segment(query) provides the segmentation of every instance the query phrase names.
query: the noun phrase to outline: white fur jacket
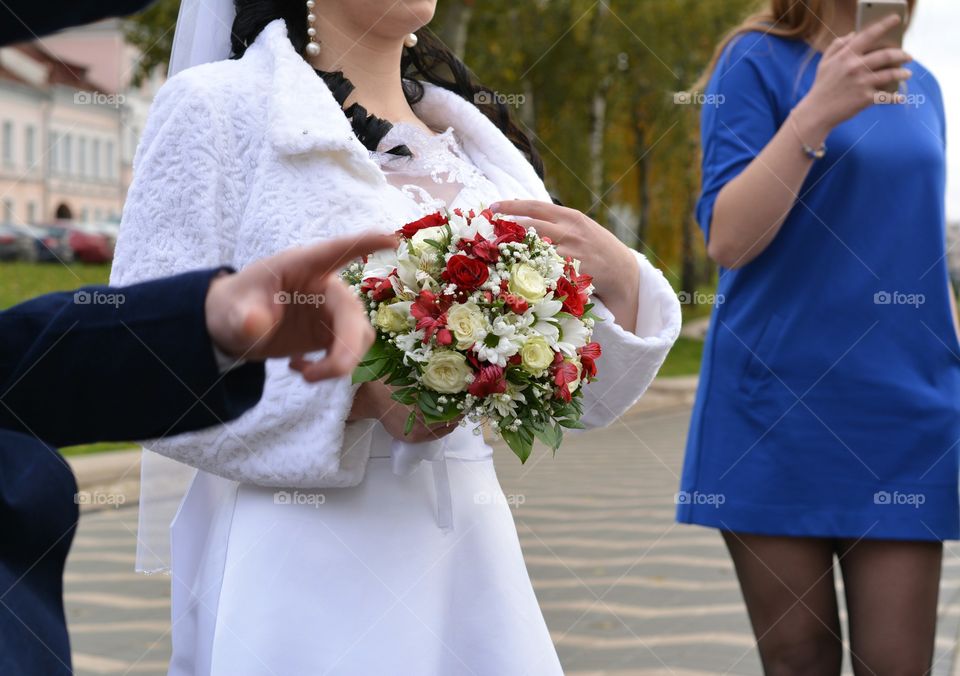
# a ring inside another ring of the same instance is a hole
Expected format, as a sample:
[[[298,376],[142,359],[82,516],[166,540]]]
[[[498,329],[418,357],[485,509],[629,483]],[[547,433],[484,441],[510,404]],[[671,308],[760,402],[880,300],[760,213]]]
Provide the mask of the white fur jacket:
[[[229,265],[237,268],[290,247],[368,229],[392,230],[420,216],[401,192],[390,185],[357,137],[327,87],[291,46],[282,20],[269,24],[241,59],[218,62],[186,70],[167,82],[158,95],[136,155],[133,180],[124,213],[111,282],[122,285],[196,268]],[[309,386],[282,361],[269,362],[267,383],[261,403],[232,424],[202,432],[148,443],[150,449],[197,468],[243,483],[308,488],[355,485],[361,481],[370,450],[361,444],[344,454],[345,423],[354,393],[348,378]],[[635,335],[618,327],[600,303],[596,311],[609,320],[598,324],[594,338],[603,346],[599,380],[585,389],[585,423],[595,427],[609,424],[636,402],[656,374],[680,329],[679,301],[662,275],[637,253],[642,275],[639,319]],[[501,198],[550,199],[532,167],[498,129],[470,103],[442,89],[428,86],[416,113],[433,129],[454,128],[468,157],[501,192]]]

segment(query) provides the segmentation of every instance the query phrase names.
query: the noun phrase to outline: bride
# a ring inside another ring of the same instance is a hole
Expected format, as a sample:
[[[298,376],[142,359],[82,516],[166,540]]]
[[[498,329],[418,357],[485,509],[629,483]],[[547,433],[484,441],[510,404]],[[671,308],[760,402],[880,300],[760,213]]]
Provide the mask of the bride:
[[[584,214],[552,204],[542,179],[542,165],[530,140],[495,99],[429,31],[417,32],[431,20],[436,0],[184,0],[171,67],[175,73],[157,97],[137,155],[111,281],[123,284],[191,268],[226,264],[238,268],[281,249],[369,229],[392,230],[442,206],[472,208],[485,204],[535,225],[595,278],[599,322],[594,337],[604,349],[599,380],[585,389],[585,423],[593,427],[611,424],[643,394],[680,331],[678,300],[661,273]],[[278,361],[269,363],[266,392],[260,405],[236,422],[213,431],[147,442],[144,454],[138,569],[172,572],[172,674],[204,674],[494,676],[562,674],[561,667],[526,571],[513,522],[495,473],[491,448],[467,426],[403,428],[408,412],[381,383],[352,388],[348,378],[308,386]],[[198,406],[206,406],[207,393],[196,392]]]

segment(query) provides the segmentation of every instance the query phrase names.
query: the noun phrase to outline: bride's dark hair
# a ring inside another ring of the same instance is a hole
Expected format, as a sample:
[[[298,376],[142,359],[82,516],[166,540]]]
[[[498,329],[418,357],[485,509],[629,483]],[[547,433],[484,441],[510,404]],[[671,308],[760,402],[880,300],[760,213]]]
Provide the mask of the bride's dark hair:
[[[544,172],[543,163],[530,137],[513,121],[508,108],[492,90],[478,82],[459,58],[428,30],[418,32],[419,42],[414,48],[406,48],[400,65],[409,104],[413,105],[422,99],[424,91],[422,82],[427,82],[451,91],[474,105],[501,130],[508,139],[524,154],[542,179]],[[301,0],[235,0],[236,16],[232,29],[232,58],[240,58],[268,23],[282,18],[287,26],[289,38],[297,52],[303,55],[308,41],[305,1]],[[376,145],[377,139],[371,139],[370,122],[361,115],[351,114],[350,119],[358,136]]]

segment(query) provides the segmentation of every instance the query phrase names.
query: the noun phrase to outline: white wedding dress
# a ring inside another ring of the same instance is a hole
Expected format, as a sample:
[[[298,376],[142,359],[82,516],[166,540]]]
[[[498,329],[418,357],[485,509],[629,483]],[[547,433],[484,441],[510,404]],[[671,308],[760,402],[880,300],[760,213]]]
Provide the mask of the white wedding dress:
[[[358,487],[294,491],[240,484],[198,471],[172,526],[173,613],[172,675],[381,676],[395,675],[552,676],[563,673],[525,568],[512,516],[495,474],[491,449],[473,429],[460,428],[439,444],[413,446],[395,443],[378,423],[353,424],[347,439],[373,434],[371,460]],[[501,196],[462,152],[452,129],[434,136],[409,125],[396,125],[382,142],[382,150],[404,143],[414,152],[414,159],[370,153],[390,182],[427,213],[442,205],[469,208],[496,201]],[[414,457],[396,458],[398,446]]]

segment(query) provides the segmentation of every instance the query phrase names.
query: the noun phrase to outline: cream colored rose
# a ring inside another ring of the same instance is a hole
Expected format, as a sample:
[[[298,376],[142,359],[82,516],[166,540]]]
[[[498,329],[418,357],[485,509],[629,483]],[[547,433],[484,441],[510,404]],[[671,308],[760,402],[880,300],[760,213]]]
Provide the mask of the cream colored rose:
[[[410,240],[412,246],[417,255],[420,256],[437,251],[431,245],[427,243],[427,240],[432,240],[442,242],[446,236],[445,226],[437,226],[423,229],[415,233]]]
[[[553,363],[554,357],[554,353],[546,339],[541,336],[534,336],[526,340],[520,351],[523,369],[535,376],[539,376]]]
[[[489,323],[481,309],[475,303],[470,302],[462,304],[454,304],[447,312],[447,326],[453,333],[457,341],[457,348],[466,349],[475,343],[483,340],[487,335],[490,329]]]
[[[435,351],[426,364],[422,376],[422,383],[430,389],[440,393],[451,394],[462,392],[467,387],[467,377],[473,373],[464,355],[450,350]]]
[[[530,302],[535,302],[543,298],[547,293],[546,283],[543,277],[536,269],[529,265],[524,263],[513,265],[510,276],[509,285],[509,289],[511,293],[521,296]]]
[[[408,320],[410,303],[397,303],[391,304],[383,303],[379,305],[374,322],[377,327],[384,331],[397,333],[406,332],[409,328]]]

